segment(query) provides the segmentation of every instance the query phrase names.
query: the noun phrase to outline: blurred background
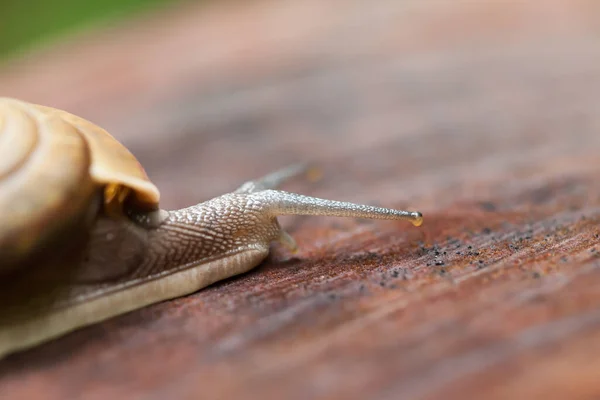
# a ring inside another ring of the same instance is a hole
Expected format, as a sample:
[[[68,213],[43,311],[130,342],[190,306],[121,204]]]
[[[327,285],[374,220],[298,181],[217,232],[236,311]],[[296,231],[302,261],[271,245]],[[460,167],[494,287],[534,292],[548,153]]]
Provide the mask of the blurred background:
[[[48,1],[42,0],[3,0],[0,6],[0,59],[5,60],[11,57],[17,57],[22,52],[52,44],[91,28],[121,23],[128,18],[132,18],[161,6],[173,5],[176,0],[91,0],[87,1],[65,0]]]
[[[165,206],[176,207],[229,190],[242,171],[257,175],[291,162],[309,159],[353,167],[354,180],[364,173],[364,180],[351,184],[337,176],[339,193],[360,200],[371,200],[363,190],[368,180],[387,171],[412,190],[392,193],[399,203],[414,207],[418,198],[422,208],[442,206],[433,189],[455,190],[466,197],[494,195],[470,184],[481,181],[506,181],[506,174],[532,177],[538,166],[537,157],[568,157],[567,149],[591,138],[585,130],[571,133],[546,127],[568,124],[570,119],[589,120],[589,114],[597,109],[586,98],[599,83],[595,76],[599,6],[596,1],[441,1],[431,2],[380,0],[369,6],[353,1],[177,1],[3,1],[0,16],[0,93],[66,109],[100,124],[131,148],[163,190]],[[563,151],[532,154],[522,150],[489,164],[502,150],[523,148],[522,142],[539,149],[561,143]],[[453,176],[440,176],[439,170],[451,166],[457,171]]]
[[[0,380],[0,388],[25,397],[30,388],[52,389],[56,399],[107,388],[126,398],[145,393],[164,398],[196,392],[239,398],[254,392],[258,398],[285,398],[305,391],[330,398],[572,398],[599,395],[600,283],[596,259],[600,217],[600,1],[594,0],[291,0],[153,1],[131,0],[0,1],[0,94],[68,110],[104,127],[133,151],[160,189],[164,208],[182,207],[231,190],[244,181],[298,161],[314,161],[324,169],[324,179],[313,186],[297,181],[288,188],[315,196],[420,210],[426,215],[423,227],[345,220],[309,218],[283,221],[301,247],[294,259],[276,247],[269,262],[259,270],[182,300],[163,304],[89,329],[0,367],[12,371],[13,365],[31,366]]]

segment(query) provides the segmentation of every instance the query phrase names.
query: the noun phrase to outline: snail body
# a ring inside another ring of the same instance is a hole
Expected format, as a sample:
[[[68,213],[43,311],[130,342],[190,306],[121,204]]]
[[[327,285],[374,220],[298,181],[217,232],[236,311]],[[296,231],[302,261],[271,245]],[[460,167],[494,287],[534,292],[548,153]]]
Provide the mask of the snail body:
[[[159,208],[160,193],[134,156],[105,130],[88,121],[64,111],[7,98],[0,98],[0,252],[0,357],[12,352],[28,348],[84,326],[158,302],[189,294],[220,280],[248,271],[258,265],[269,254],[269,245],[276,240],[295,250],[294,240],[278,225],[278,215],[321,215],[389,219],[407,219],[417,226],[423,221],[420,213],[388,209],[321,199],[275,190],[281,183],[303,171],[301,167],[291,167],[244,184],[235,191],[181,210],[167,211]]]

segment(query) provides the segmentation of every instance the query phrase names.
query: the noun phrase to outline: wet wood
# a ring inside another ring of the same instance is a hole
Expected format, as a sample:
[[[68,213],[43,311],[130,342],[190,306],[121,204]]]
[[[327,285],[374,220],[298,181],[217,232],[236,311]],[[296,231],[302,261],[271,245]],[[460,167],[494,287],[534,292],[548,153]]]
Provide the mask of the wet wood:
[[[134,151],[162,191],[164,205],[173,209],[234,189],[240,182],[293,162],[310,159],[321,165],[326,175],[316,185],[295,181],[288,189],[317,196],[420,210],[426,215],[421,229],[402,223],[292,217],[282,221],[301,247],[295,256],[275,245],[270,259],[254,271],[186,297],[153,306],[98,324],[0,362],[0,393],[7,398],[231,398],[428,399],[501,398],[590,399],[600,397],[600,29],[600,8],[597,1],[390,1],[366,2],[308,0],[300,2],[220,2],[216,5],[188,5],[14,61],[0,70],[0,93],[70,110],[106,127]]]

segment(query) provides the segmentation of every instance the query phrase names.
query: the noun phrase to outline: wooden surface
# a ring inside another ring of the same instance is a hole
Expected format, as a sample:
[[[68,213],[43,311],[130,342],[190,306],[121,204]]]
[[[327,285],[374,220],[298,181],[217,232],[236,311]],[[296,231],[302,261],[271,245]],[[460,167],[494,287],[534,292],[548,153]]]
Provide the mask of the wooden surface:
[[[485,1],[265,1],[188,5],[25,57],[0,70],[0,93],[67,109],[108,128],[137,154],[161,189],[165,208],[184,206],[233,189],[243,181],[296,161],[311,160],[321,165],[326,175],[317,185],[296,181],[287,189],[322,197],[421,210],[425,215],[425,225],[323,218],[289,218],[282,221],[301,246],[296,256],[275,245],[270,259],[256,270],[181,299],[166,302],[110,320],[0,362],[0,394],[9,399],[139,398],[376,399],[599,399],[600,393],[600,5],[596,0]]]

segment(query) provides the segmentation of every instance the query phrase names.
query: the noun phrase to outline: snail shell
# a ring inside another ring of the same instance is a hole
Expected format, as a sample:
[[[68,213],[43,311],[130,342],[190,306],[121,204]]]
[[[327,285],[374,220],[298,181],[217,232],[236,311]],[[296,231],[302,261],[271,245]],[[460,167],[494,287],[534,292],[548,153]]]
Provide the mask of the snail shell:
[[[130,234],[131,219],[124,215],[153,215],[158,208],[159,192],[131,152],[103,129],[84,119],[60,110],[9,98],[0,98],[0,221],[0,354],[26,347],[78,327],[132,308],[124,306],[106,305],[103,312],[93,312],[81,307],[78,312],[70,311],[67,306],[83,303],[81,292],[103,293],[107,288],[117,286],[109,281],[134,266],[143,254],[145,244],[142,227]],[[121,240],[126,250],[120,250],[119,243],[105,241],[107,235]],[[127,253],[136,250],[136,259],[126,259]],[[97,281],[96,286],[84,284]]]
[[[88,121],[63,111],[7,98],[0,98],[0,209],[4,211],[0,217],[0,276],[15,270],[17,266],[26,264],[45,252],[52,251],[70,241],[77,231],[89,227],[103,200],[105,210],[112,213],[119,212],[127,199],[134,200],[139,207],[149,209],[158,208],[159,191],[149,179],[141,165],[128,150],[104,130]]]

